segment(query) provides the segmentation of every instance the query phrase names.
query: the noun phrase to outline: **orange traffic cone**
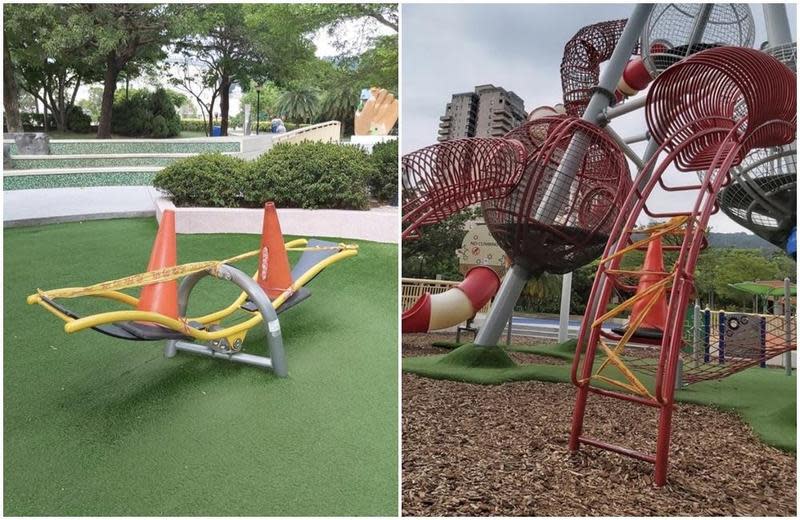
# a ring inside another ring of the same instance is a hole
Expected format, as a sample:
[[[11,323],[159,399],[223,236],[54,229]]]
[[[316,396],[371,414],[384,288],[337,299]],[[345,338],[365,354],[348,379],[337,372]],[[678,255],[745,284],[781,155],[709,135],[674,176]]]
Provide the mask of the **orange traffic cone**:
[[[155,312],[178,319],[178,288],[176,279],[147,285],[142,288],[137,309],[141,311],[148,311]],[[175,222],[174,211],[166,210],[163,215],[153,247],[147,270],[152,271],[168,267],[173,267],[177,264]]]
[[[291,286],[292,282],[290,266],[275,206],[271,201],[265,204],[264,211],[261,247],[259,262],[258,283],[272,301]]]
[[[640,278],[636,293],[638,295],[666,277],[664,264],[663,259],[661,238],[657,237],[648,244],[642,269],[645,273]],[[662,293],[647,313],[633,335],[658,339],[662,338],[666,323],[666,318],[668,310],[666,293]],[[651,301],[651,297],[646,297],[634,304],[631,311],[630,322],[636,320],[645,310]]]

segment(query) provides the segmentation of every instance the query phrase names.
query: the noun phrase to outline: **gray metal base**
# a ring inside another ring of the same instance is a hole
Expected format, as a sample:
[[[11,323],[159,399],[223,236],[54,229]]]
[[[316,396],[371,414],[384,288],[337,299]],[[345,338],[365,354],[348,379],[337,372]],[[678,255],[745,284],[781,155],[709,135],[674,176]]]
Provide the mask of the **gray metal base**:
[[[268,357],[249,354],[240,352],[231,354],[216,351],[204,345],[176,340],[172,341],[168,341],[164,351],[165,357],[172,358],[180,351],[220,359],[225,359],[231,362],[257,366],[268,369],[273,369],[272,360]]]
[[[223,264],[212,274],[218,278],[232,282],[243,290],[262,316],[269,357],[246,354],[241,352],[230,354],[214,350],[202,344],[176,340],[166,342],[164,353],[165,357],[170,358],[175,356],[178,350],[215,358],[227,359],[232,362],[248,364],[271,369],[279,377],[287,377],[288,373],[282,339],[280,324],[275,310],[266,294],[250,276],[231,266]],[[208,271],[202,271],[191,274],[183,279],[178,289],[179,311],[182,316],[186,315],[189,297],[192,290],[203,277],[213,275]]]

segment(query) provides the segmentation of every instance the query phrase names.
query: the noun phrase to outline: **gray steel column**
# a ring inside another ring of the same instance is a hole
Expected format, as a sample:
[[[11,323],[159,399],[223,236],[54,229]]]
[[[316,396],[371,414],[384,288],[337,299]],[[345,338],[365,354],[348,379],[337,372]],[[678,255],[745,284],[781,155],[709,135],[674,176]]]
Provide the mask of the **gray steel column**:
[[[582,120],[596,124],[601,114],[610,104],[614,98],[614,92],[645,24],[653,8],[653,4],[637,4],[626,24],[609,61],[600,77],[599,83],[583,115]],[[490,346],[497,345],[506,323],[513,312],[513,308],[530,276],[524,268],[514,264],[505,276],[486,321],[481,328],[475,340],[475,344],[481,346]],[[568,193],[587,144],[583,135],[579,131],[572,139],[562,159],[559,170],[562,174],[548,186],[542,205],[538,210],[535,218],[545,223],[552,222],[556,216],[564,193]]]
[[[567,341],[568,337],[569,313],[571,296],[572,276],[572,272],[562,275],[562,281],[560,315],[559,323],[558,342],[561,343]]]
[[[600,77],[599,82],[582,116],[582,120],[596,125],[603,113],[613,101],[616,88],[652,9],[653,4],[637,4],[626,24],[609,61]],[[546,224],[552,222],[557,216],[559,210],[570,189],[579,165],[582,161],[587,146],[586,137],[582,132],[576,132],[566,150],[559,166],[560,175],[554,176],[542,199],[542,204],[536,212],[535,219]]]
[[[475,339],[475,344],[481,346],[496,346],[509,319],[513,313],[514,306],[527,282],[530,277],[530,272],[518,265],[513,265],[505,275],[486,320],[481,327]]]
[[[700,330],[701,310],[700,305],[696,303],[694,307],[693,318],[693,337],[692,352],[694,361],[698,363],[700,350],[701,338]]]
[[[791,285],[790,280],[788,277],[784,279],[784,339],[788,345],[793,340],[791,328]],[[784,355],[784,360],[785,372],[787,376],[792,376],[792,358],[791,351],[787,351]]]
[[[774,4],[764,3],[763,10],[765,19],[768,43],[770,47],[792,42],[792,36],[787,14],[785,4]]]

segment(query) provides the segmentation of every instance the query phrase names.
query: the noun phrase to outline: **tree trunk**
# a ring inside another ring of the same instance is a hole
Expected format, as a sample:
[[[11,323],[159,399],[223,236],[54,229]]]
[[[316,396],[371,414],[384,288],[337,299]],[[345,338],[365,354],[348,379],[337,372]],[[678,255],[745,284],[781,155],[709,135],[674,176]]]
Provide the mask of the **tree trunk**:
[[[115,60],[113,54],[108,56],[106,63],[106,69],[104,73],[104,86],[97,135],[97,139],[109,139],[111,136],[111,122],[114,98],[117,85],[119,70],[116,66]]]
[[[8,46],[4,35],[4,48],[3,95],[6,125],[9,132],[23,132],[23,130],[19,108],[19,90],[14,76],[13,67]]]
[[[229,99],[231,84],[230,78],[223,76],[220,85],[220,103],[221,125],[221,136],[228,136],[229,101]]]

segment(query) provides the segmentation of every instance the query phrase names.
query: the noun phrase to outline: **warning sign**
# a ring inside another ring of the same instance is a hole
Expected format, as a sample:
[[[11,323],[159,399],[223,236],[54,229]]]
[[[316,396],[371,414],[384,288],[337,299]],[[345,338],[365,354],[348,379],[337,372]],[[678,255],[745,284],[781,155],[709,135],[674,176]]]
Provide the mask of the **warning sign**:
[[[468,230],[462,243],[462,247],[455,252],[459,260],[459,269],[462,274],[467,272],[471,268],[478,265],[489,266],[501,276],[505,275],[506,267],[506,256],[503,250],[498,246],[484,222],[475,222]]]

